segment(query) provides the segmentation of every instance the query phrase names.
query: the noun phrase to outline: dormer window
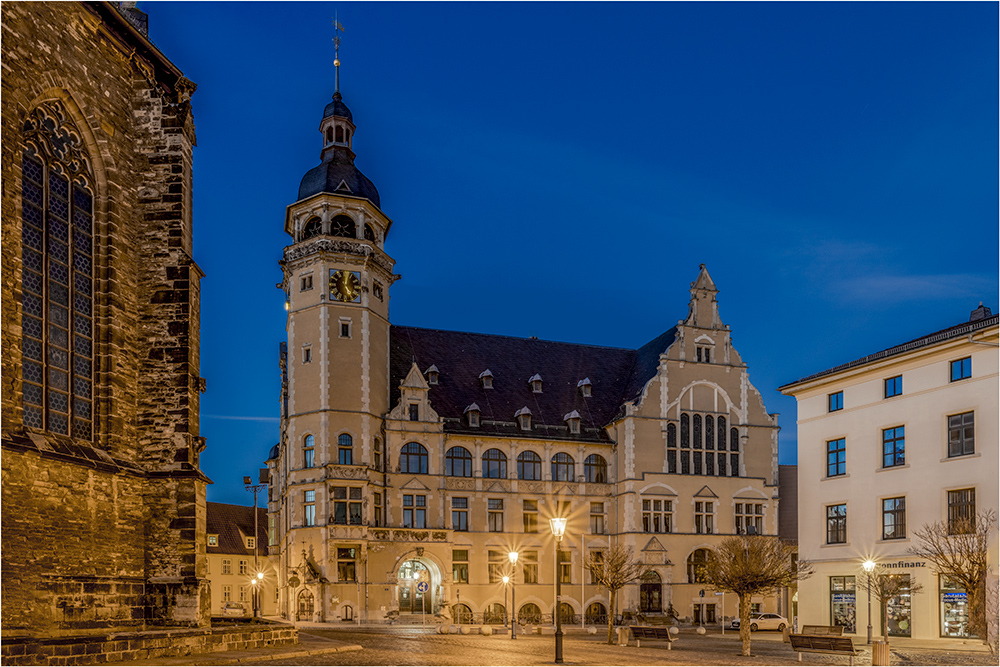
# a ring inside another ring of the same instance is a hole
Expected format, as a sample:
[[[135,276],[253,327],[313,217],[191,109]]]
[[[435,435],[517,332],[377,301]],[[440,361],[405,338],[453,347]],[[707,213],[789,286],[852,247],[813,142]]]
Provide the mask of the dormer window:
[[[488,369],[483,371],[479,376],[483,389],[493,389],[493,373]]]
[[[467,420],[468,426],[475,428],[480,427],[480,408],[475,402],[465,409],[465,415]]]
[[[696,361],[706,363],[711,363],[712,349],[711,347],[703,346],[697,346],[696,351]]]
[[[525,431],[531,430],[531,410],[526,406],[523,407],[515,413],[515,417],[518,423],[520,430]]]
[[[209,534],[207,537],[208,546],[213,547],[218,547],[218,534]]]
[[[425,371],[427,379],[428,385],[437,385],[439,380],[439,372],[436,366],[437,365],[433,365]]]
[[[585,378],[578,382],[578,388],[582,397],[592,397],[592,384],[589,378]]]
[[[536,374],[529,379],[529,383],[534,394],[535,393],[542,393],[542,377],[538,374]]]
[[[246,537],[245,539],[246,547],[247,549],[251,549],[255,548],[255,538],[253,537]]]
[[[564,416],[563,419],[566,423],[569,429],[570,434],[579,434],[580,432],[581,417],[578,411],[574,410]]]

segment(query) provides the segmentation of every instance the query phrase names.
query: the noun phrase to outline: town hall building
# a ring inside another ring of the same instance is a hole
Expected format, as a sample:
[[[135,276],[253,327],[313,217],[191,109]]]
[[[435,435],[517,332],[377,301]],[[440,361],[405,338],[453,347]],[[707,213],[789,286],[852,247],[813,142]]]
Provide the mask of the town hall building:
[[[678,303],[679,321],[637,350],[410,327],[391,323],[389,306],[396,260],[386,251],[393,222],[381,208],[378,189],[355,165],[355,123],[338,89],[320,120],[321,163],[304,174],[295,200],[287,207],[285,230],[291,239],[281,262],[287,313],[287,342],[281,345],[282,392],[281,439],[269,454],[269,550],[278,574],[278,613],[289,619],[347,622],[440,613],[456,622],[501,622],[512,613],[522,622],[551,622],[555,610],[555,580],[561,578],[562,619],[575,623],[604,623],[609,611],[668,612],[710,625],[736,613],[735,595],[725,605],[703,582],[702,567],[711,549],[726,537],[747,532],[778,534],[778,422],[767,410],[719,312],[716,286],[704,264],[696,273],[686,314]],[[608,610],[608,592],[594,583],[584,565],[591,552],[623,543],[652,568],[647,577],[621,591],[618,610]],[[567,517],[566,535],[558,546],[549,528],[550,517]],[[762,611],[777,611],[776,599],[753,599]],[[516,603],[510,610],[503,577],[513,583]]]

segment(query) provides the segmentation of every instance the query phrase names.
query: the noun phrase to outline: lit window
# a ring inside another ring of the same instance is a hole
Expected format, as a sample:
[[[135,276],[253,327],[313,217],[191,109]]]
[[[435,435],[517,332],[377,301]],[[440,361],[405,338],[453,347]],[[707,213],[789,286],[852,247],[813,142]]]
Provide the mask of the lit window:
[[[559,574],[561,583],[568,584],[572,584],[572,552],[568,550],[558,550]]]
[[[316,525],[315,519],[316,515],[315,510],[315,490],[309,490],[304,492],[304,526],[312,526]]]
[[[838,411],[843,409],[843,391],[828,394],[828,411],[831,412]]]
[[[505,552],[490,550],[488,552],[488,571],[490,583],[500,583],[505,575],[507,568],[508,558]]]
[[[214,547],[218,545],[218,534],[211,534],[207,536],[208,546]]]
[[[338,581],[343,582],[353,582],[357,580],[356,575],[357,547],[337,547],[336,551],[337,557],[337,563]]]
[[[528,584],[538,583],[538,551],[525,551],[520,554],[519,562],[523,563],[522,569],[523,577],[523,583]]]

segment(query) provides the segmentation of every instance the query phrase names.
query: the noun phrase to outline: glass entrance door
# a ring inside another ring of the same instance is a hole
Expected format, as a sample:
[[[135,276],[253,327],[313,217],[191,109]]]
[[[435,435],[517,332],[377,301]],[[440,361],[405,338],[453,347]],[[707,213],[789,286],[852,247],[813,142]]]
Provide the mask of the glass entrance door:
[[[418,613],[425,612],[429,613],[433,612],[430,572],[423,563],[415,560],[404,562],[398,573],[399,607],[400,613]]]

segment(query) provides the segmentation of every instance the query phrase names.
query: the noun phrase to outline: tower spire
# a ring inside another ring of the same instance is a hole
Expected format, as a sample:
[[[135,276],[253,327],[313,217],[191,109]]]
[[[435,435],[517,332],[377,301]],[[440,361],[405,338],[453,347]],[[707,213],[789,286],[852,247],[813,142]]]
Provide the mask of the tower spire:
[[[339,48],[341,39],[339,33],[345,32],[343,26],[339,23],[336,12],[333,22],[335,35],[333,39],[335,46],[335,58],[334,62],[335,68],[335,96],[340,97],[340,85],[339,70],[340,66],[339,53]]]

